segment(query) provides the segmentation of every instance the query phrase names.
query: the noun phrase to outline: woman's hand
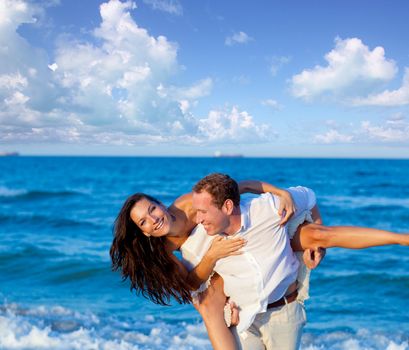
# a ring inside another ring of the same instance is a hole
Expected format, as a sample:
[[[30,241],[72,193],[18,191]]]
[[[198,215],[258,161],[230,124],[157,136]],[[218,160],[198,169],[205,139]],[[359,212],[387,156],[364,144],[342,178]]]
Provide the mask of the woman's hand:
[[[236,326],[238,325],[240,320],[239,317],[239,309],[237,305],[232,301],[228,298],[224,307],[224,317],[227,327]]]
[[[289,192],[285,190],[280,190],[279,194],[278,195],[280,198],[280,204],[279,208],[278,213],[282,218],[279,225],[283,225],[288,222],[288,221],[294,213],[295,211],[295,207],[294,202]]]
[[[325,256],[326,252],[326,249],[320,247],[314,250],[312,249],[306,249],[303,254],[303,260],[308,269],[315,269],[320,263]]]
[[[239,251],[246,243],[246,240],[242,238],[238,238],[226,239],[220,236],[216,236],[213,240],[211,246],[206,254],[208,258],[215,262],[220,259],[228,256],[235,255],[239,255],[243,253]]]

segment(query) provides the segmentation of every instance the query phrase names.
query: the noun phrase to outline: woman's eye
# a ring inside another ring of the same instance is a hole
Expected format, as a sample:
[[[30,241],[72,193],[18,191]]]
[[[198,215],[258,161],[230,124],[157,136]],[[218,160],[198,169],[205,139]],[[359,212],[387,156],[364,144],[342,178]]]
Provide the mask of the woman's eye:
[[[140,226],[142,226],[146,223],[145,222],[144,220],[140,222]]]

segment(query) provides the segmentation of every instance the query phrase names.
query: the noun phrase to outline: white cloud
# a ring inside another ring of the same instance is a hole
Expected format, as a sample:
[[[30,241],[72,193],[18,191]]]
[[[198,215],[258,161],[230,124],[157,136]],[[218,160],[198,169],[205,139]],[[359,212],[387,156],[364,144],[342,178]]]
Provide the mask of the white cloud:
[[[113,130],[125,130],[138,134],[150,124],[152,131],[158,134],[168,132],[164,127],[164,120],[176,120],[183,117],[179,108],[178,100],[163,97],[158,94],[157,87],[171,78],[179,69],[177,58],[177,45],[168,41],[164,36],[154,37],[149,34],[146,29],[139,27],[132,18],[129,11],[135,8],[134,3],[130,1],[122,2],[114,0],[101,4],[100,9],[102,22],[94,31],[95,36],[100,40],[101,44],[97,45],[90,42],[66,41],[60,41],[55,58],[58,69],[55,73],[56,78],[68,91],[65,95],[67,107],[75,111],[86,124],[95,125],[110,125]]]
[[[35,23],[36,21],[34,16],[36,12],[34,8],[23,1],[17,0],[0,0],[0,24],[2,27],[2,31],[5,31],[5,27],[11,32],[17,29],[21,23]]]
[[[318,65],[311,69],[307,69],[292,77],[291,84],[292,92],[294,96],[308,100],[326,93],[353,93],[354,89],[357,85],[372,85],[372,84],[391,80],[395,75],[398,70],[394,61],[386,59],[384,49],[379,46],[371,50],[358,38],[352,38],[343,40],[338,37],[335,41],[335,48],[324,56],[328,64],[325,66]]]
[[[270,73],[273,75],[271,76],[276,76],[278,72],[282,67],[290,62],[291,58],[286,56],[282,56],[278,57],[279,56],[275,56],[271,58]]]
[[[314,141],[318,143],[330,144],[337,143],[348,143],[352,142],[354,138],[353,137],[352,135],[341,134],[338,130],[334,129],[329,129],[326,133],[314,136]]]
[[[200,98],[209,95],[211,91],[213,86],[213,82],[211,78],[206,78],[196,83],[189,87],[176,87],[174,86],[166,87],[161,84],[157,87],[158,94],[162,97],[170,97],[173,99],[180,101],[185,99],[192,100]]]
[[[155,10],[157,10],[169,13],[175,15],[181,15],[183,14],[183,10],[182,6],[179,1],[175,0],[143,0],[144,3],[150,6]]]
[[[251,81],[250,77],[246,75],[237,75],[239,76],[234,76],[232,79],[233,84],[246,85],[248,85]]]
[[[332,144],[347,143],[361,144],[376,143],[390,144],[401,143],[409,143],[409,122],[405,116],[401,114],[391,115],[386,121],[376,123],[368,121],[361,121],[357,127],[355,124],[347,124],[341,125],[330,120],[326,122],[328,129],[326,132],[314,136],[313,138],[316,143]]]
[[[275,110],[279,110],[283,108],[282,107],[276,100],[272,99],[268,99],[261,101],[262,105],[270,107]]]
[[[0,143],[25,142],[56,142],[128,145],[159,142],[200,144],[215,142],[239,142],[243,141],[256,142],[267,140],[272,133],[267,125],[259,125],[248,112],[234,108],[230,111],[211,111],[207,117],[199,118],[190,112],[199,99],[210,94],[213,87],[213,79],[204,78],[187,86],[177,86],[169,84],[181,69],[177,59],[178,46],[163,36],[154,37],[136,23],[129,12],[137,7],[130,1],[111,0],[100,5],[101,22],[91,33],[95,38],[88,39],[63,36],[59,38],[53,57],[49,57],[45,51],[32,46],[16,31],[21,23],[33,23],[38,9],[28,2],[0,0],[0,18],[3,22],[0,26],[0,45],[10,50],[0,50]]]
[[[55,71],[58,69],[58,65],[56,63],[52,63],[54,64],[48,65],[48,68],[54,72]]]
[[[42,10],[28,2],[0,0],[0,47],[8,49],[0,51],[0,120],[9,131],[15,127],[17,140],[20,135],[36,137],[40,133],[33,133],[31,129],[52,124],[56,127],[69,127],[75,120],[75,126],[80,132],[87,133],[87,126],[110,126],[112,132],[119,129],[132,134],[139,134],[149,130],[157,134],[165,131],[161,119],[183,119],[178,102],[169,99],[163,100],[156,92],[156,86],[167,80],[178,71],[177,54],[177,46],[162,36],[153,37],[143,28],[138,27],[128,12],[136,6],[132,3],[113,0],[100,5],[101,23],[94,31],[97,41],[85,41],[60,39],[56,50],[54,63],[50,65],[50,60],[44,51],[30,45],[17,31],[20,24],[27,23],[35,23],[34,17]],[[21,127],[26,126],[26,133]]]
[[[13,95],[8,98],[7,97],[4,101],[6,106],[15,105],[24,105],[30,98],[26,96],[22,93],[18,91],[17,91],[13,93]]]
[[[409,68],[405,68],[405,72],[403,80],[402,85],[399,89],[390,91],[386,90],[382,93],[370,95],[365,98],[357,98],[353,100],[353,104],[359,106],[359,105],[378,106],[401,106],[409,104]]]
[[[245,44],[254,39],[249,36],[244,32],[240,31],[240,32],[234,34],[230,36],[225,39],[225,44],[228,46],[232,46],[236,44]]]
[[[4,90],[5,89],[9,90],[16,89],[21,89],[27,87],[28,81],[27,83],[27,78],[23,76],[18,72],[14,74],[8,74],[0,75],[0,90]]]
[[[269,125],[255,123],[254,119],[247,111],[241,111],[236,107],[234,107],[230,110],[214,110],[210,111],[207,117],[199,121],[199,136],[203,137],[211,141],[235,142],[243,142],[250,143],[270,140],[276,136],[276,134]]]
[[[46,114],[55,107],[56,95],[55,85],[51,79],[51,72],[47,66],[48,58],[45,51],[31,46],[25,39],[18,34],[17,30],[21,24],[31,24],[36,23],[36,17],[42,15],[43,11],[37,5],[18,0],[13,1],[7,0],[0,0],[0,122],[20,124],[28,120],[32,120],[36,114],[39,119],[42,113]],[[23,115],[23,111],[27,112],[30,117]]]
[[[402,142],[409,142],[409,123],[404,116],[399,115],[389,119],[382,125],[375,125],[368,121],[363,121],[361,124],[362,133],[371,140],[387,143]]]

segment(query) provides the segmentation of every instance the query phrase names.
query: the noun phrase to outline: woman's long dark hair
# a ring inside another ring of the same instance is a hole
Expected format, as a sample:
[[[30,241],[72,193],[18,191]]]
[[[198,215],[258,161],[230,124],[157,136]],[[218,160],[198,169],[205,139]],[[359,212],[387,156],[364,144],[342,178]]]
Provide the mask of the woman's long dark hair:
[[[146,237],[139,228],[132,220],[130,216],[130,212],[135,204],[144,198],[155,202],[161,205],[159,201],[152,197],[142,193],[137,193],[127,198],[116,219],[114,225],[114,238],[110,250],[110,254],[112,262],[112,269],[115,271],[120,269],[123,280],[130,279],[131,284],[130,289],[160,305],[168,305],[172,296],[178,303],[187,303],[191,302],[191,298],[188,285],[181,274],[177,265],[171,258],[165,249],[165,237]]]

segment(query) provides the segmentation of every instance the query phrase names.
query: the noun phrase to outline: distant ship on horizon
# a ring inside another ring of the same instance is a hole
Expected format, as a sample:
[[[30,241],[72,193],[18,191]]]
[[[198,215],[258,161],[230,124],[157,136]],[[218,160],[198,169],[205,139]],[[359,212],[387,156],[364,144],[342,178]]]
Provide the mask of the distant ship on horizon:
[[[219,151],[217,151],[214,153],[214,157],[217,158],[242,158],[245,156],[242,154],[229,154],[223,153]]]
[[[18,156],[21,155],[17,152],[0,152],[0,157]]]

